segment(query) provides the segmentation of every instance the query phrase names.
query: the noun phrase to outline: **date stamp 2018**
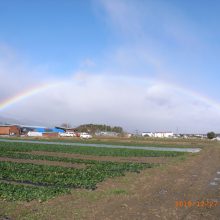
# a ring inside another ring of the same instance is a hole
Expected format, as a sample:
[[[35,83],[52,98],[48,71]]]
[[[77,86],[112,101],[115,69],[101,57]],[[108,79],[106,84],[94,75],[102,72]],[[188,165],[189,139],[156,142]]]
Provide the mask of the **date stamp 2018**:
[[[220,206],[220,202],[216,201],[190,201],[192,200],[187,201],[183,201],[179,200],[181,201],[176,201],[175,204],[176,208],[189,208],[193,207],[204,208],[211,208],[215,207]]]

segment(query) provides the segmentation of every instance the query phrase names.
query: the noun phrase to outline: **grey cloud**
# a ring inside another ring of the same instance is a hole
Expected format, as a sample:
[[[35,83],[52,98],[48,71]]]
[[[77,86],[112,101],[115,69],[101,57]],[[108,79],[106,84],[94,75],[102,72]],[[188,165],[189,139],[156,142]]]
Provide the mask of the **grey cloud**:
[[[160,84],[155,83],[151,85],[145,86],[141,84],[134,86],[133,82],[137,79],[128,78],[124,77],[124,83],[116,83],[117,80],[107,75],[89,75],[84,79],[87,83],[83,85],[79,84],[75,78],[73,78],[67,82],[59,85],[44,92],[36,95],[12,106],[5,110],[12,115],[19,117],[33,118],[36,120],[45,122],[47,124],[53,125],[60,124],[67,121],[75,125],[83,123],[108,123],[114,125],[121,125],[131,131],[136,129],[143,130],[174,130],[178,124],[182,131],[194,130],[199,132],[215,125],[212,121],[217,115],[216,111],[212,109],[212,115],[204,115],[205,111],[203,106],[199,107],[193,103],[197,99],[194,97],[188,97],[180,92],[178,93],[171,88],[168,89]],[[146,94],[148,94],[148,100],[146,103]],[[220,122],[220,117],[215,119]],[[172,109],[168,106],[172,104]],[[204,127],[204,121],[207,125]],[[171,96],[167,94],[173,94]]]

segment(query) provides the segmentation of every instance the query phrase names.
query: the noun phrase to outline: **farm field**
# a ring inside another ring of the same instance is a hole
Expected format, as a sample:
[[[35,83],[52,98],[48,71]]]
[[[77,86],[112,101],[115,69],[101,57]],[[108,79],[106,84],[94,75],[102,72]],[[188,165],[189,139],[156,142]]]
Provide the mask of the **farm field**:
[[[162,158],[167,157],[172,157],[184,155],[184,153],[170,152],[160,152],[136,150],[106,149],[99,149],[88,147],[78,147],[54,145],[50,146],[42,144],[37,145],[28,143],[8,143],[0,142],[0,175],[1,193],[0,197],[7,200],[27,200],[38,199],[45,200],[61,193],[69,193],[72,188],[96,189],[96,184],[110,177],[119,176],[123,175],[127,172],[139,172],[144,169],[153,167],[158,165],[160,161],[152,160],[152,157]],[[114,156],[120,156],[120,158],[114,160]],[[32,188],[35,192],[35,197],[30,189]],[[142,156],[139,161],[138,159],[134,160],[138,156]],[[95,155],[95,157],[88,156],[88,154]],[[9,190],[13,185],[13,192]],[[145,157],[151,157],[149,161]],[[98,156],[106,155],[104,158]],[[126,158],[126,157],[133,156],[133,158]],[[83,158],[84,153],[87,157]],[[124,156],[126,160],[122,161]],[[44,191],[45,195],[41,192]],[[21,195],[18,194],[22,191]],[[51,162],[56,162],[52,164]],[[21,184],[26,184],[25,186]]]
[[[168,147],[197,148],[197,147],[201,148],[210,144],[210,141],[206,139],[185,139],[161,138],[144,138],[140,137],[136,138],[135,137],[131,138],[115,137],[111,138],[107,137],[95,137],[91,139],[87,140],[79,139],[81,138],[71,137],[67,137],[63,138],[61,137],[57,138],[35,137],[27,137],[23,136],[25,137],[9,137],[11,138],[4,137],[0,137],[0,138],[12,140],[33,140],[40,141],[59,142],[76,143],[97,144],[103,144],[127,146],[143,146],[164,147]]]
[[[173,204],[172,209],[178,211],[175,207],[175,198],[180,197],[183,192],[188,190],[186,186],[181,188],[180,193],[175,194],[172,190],[177,190],[178,185],[189,184],[189,180],[186,175],[191,175],[193,171],[189,169],[191,165],[199,172],[204,172],[213,171],[200,179],[211,177],[218,168],[218,164],[213,162],[219,159],[220,151],[217,143],[209,142],[206,146],[202,143],[203,149],[200,153],[194,154],[178,152],[160,151],[133,150],[129,149],[111,149],[101,148],[52,145],[23,143],[8,143],[0,142],[0,219],[94,219],[117,219],[117,216],[123,216],[119,219],[149,219],[139,215],[151,216],[161,215],[150,212],[146,213],[145,209],[160,209],[163,200],[167,199],[167,204]],[[200,170],[201,160],[207,166],[206,170]],[[200,183],[198,178],[194,178],[200,188],[205,182]],[[168,190],[174,198],[166,197]],[[203,160],[207,155],[209,156],[207,162]],[[154,190],[160,190],[154,196]],[[184,210],[179,208],[180,215]],[[143,204],[148,204],[144,209]],[[195,187],[193,183],[190,189]],[[196,191],[192,194],[196,197]],[[152,203],[158,201],[158,205]],[[171,187],[172,182],[176,183]]]

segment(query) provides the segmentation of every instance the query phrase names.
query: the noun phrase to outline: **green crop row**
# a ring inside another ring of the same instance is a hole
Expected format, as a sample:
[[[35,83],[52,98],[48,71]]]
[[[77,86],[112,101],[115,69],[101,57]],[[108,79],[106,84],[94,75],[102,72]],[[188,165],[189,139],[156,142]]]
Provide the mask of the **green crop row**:
[[[14,158],[19,159],[23,159],[38,160],[42,160],[55,161],[62,162],[77,163],[90,164],[107,163],[104,161],[88,160],[76,158],[72,158],[60,157],[44,155],[37,155],[25,152],[7,151],[0,151],[0,157]]]
[[[152,157],[172,157],[179,156],[185,154],[184,152],[162,151],[141,150],[139,149],[122,149],[116,148],[118,149],[108,148],[102,148],[83,146],[75,146],[53,145],[42,144],[24,143],[14,143],[0,142],[0,151],[4,152],[5,151],[17,151],[21,152],[36,151],[60,152],[67,153],[73,153],[89,155],[108,156],[120,156],[125,157],[134,156],[141,157],[139,156]]]
[[[106,164],[110,165],[114,165],[118,166],[120,164],[126,164],[127,167],[131,167],[129,166],[133,163],[129,162],[117,162],[105,161],[91,160],[75,158],[59,157],[55,156],[41,155],[37,155],[25,152],[21,153],[23,152],[7,151],[3,151],[5,152],[0,151],[0,157],[4,157],[17,159],[21,159],[38,160],[42,160],[62,162],[72,163],[76,163],[90,165]],[[134,164],[137,164],[139,162],[134,162]],[[140,162],[139,164],[141,164]]]
[[[160,156],[172,157],[186,154],[181,152],[148,151],[143,150],[121,149],[98,148],[94,147],[78,146],[49,145],[43,144],[17,143],[8,143],[0,142],[0,157],[5,157],[21,159],[42,160],[87,164],[87,167],[83,169],[67,168],[56,166],[42,165],[38,165],[27,163],[0,162],[0,198],[12,200],[26,200],[28,201],[33,199],[46,200],[60,194],[70,192],[70,188],[78,188],[95,189],[97,184],[108,178],[123,175],[127,172],[138,172],[146,168],[150,168],[156,165],[142,163],[131,163],[119,162],[103,161],[89,160],[74,158],[57,157],[44,155],[31,155],[31,151],[61,152],[66,153],[72,153],[104,156],[122,156],[126,157],[131,156],[159,157]],[[12,182],[18,184],[13,184],[5,183],[5,181]],[[28,186],[22,184],[29,184]]]
[[[70,188],[80,188],[95,189],[97,183],[102,181],[110,177],[119,176],[123,175],[127,171],[134,172],[138,172],[143,169],[152,167],[152,164],[142,164],[106,162],[93,161],[97,163],[91,165],[85,169],[77,169],[60,167],[41,165],[28,164],[24,164],[9,162],[0,162],[0,198],[11,200],[24,200],[29,201],[33,199],[46,200],[48,199],[64,193],[70,192]],[[2,180],[10,182],[14,182],[18,184],[30,184],[33,186],[27,186],[10,184],[6,184],[1,182]]]
[[[0,179],[10,181],[14,181],[22,183],[30,183],[38,185],[63,187],[80,188],[95,189],[97,183],[102,181],[109,177],[119,176],[123,175],[127,171],[133,172],[137,172],[145,168],[150,168],[154,165],[150,164],[116,163],[112,163],[98,164],[92,165],[84,169],[67,168],[55,166],[40,165],[30,164],[24,164],[9,162],[0,162]]]
[[[13,184],[0,182],[0,198],[4,200],[12,200],[16,201],[17,200],[21,200],[30,201],[34,199],[38,199],[40,201],[44,201],[55,197],[61,194],[70,192],[70,189],[65,188],[51,187],[40,187],[21,185]]]

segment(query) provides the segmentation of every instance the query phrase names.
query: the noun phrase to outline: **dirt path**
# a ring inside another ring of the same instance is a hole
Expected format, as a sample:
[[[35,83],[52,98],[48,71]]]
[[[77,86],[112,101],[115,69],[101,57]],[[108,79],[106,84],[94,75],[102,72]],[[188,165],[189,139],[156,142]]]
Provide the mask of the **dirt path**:
[[[58,166],[64,167],[77,168],[84,168],[87,166],[84,164],[76,164],[63,162],[51,161],[39,160],[23,159],[17,159],[4,157],[0,157],[0,161],[10,162],[23,163],[28,163],[40,165]]]
[[[209,185],[216,177],[218,170],[220,173],[220,149],[214,148],[216,149],[206,149],[199,155],[188,159],[181,166],[171,166],[162,172],[159,170],[151,170],[152,174],[153,175],[147,176],[142,175],[142,177],[138,178],[134,181],[134,190],[135,194],[124,198],[120,198],[116,201],[109,201],[105,204],[98,204],[91,210],[94,210],[93,219],[107,219],[134,219],[138,220],[145,219],[191,219],[196,220],[207,219],[216,220],[220,218],[220,188],[219,186],[220,182],[216,182],[215,186]],[[181,208],[175,208],[175,201],[205,201],[207,200],[214,200],[219,202],[217,207],[207,208],[203,207]]]
[[[40,155],[44,155],[58,157],[75,158],[79,159],[92,160],[105,161],[122,162],[126,162],[143,163],[166,163],[172,159],[173,158],[165,157],[122,157],[104,156],[98,156],[88,155],[63,153],[50,152],[40,151],[30,151],[32,152],[28,152],[28,154]]]

